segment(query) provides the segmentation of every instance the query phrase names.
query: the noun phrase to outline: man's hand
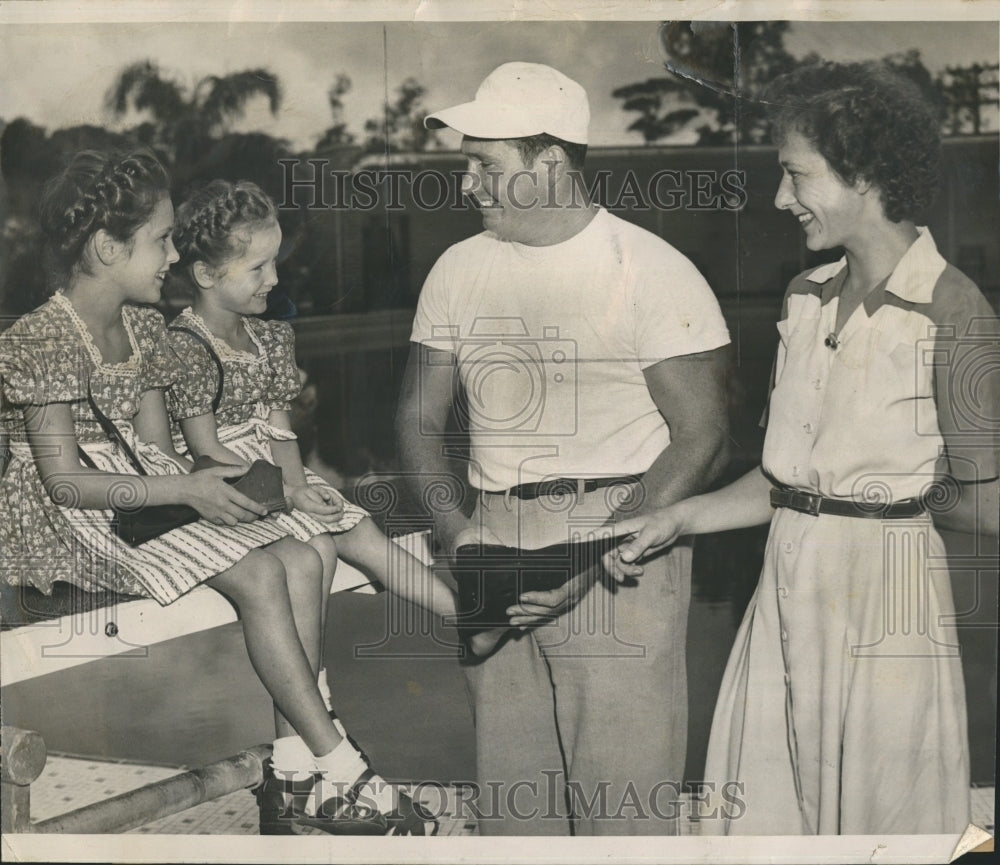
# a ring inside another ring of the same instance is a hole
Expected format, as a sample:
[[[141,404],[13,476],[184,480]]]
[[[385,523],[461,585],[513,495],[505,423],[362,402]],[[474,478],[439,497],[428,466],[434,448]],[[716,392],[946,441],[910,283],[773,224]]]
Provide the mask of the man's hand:
[[[599,576],[600,565],[588,569],[570,579],[560,588],[545,592],[525,592],[520,597],[520,603],[507,609],[510,624],[515,627],[525,628],[550,622],[572,608],[585,596]]]

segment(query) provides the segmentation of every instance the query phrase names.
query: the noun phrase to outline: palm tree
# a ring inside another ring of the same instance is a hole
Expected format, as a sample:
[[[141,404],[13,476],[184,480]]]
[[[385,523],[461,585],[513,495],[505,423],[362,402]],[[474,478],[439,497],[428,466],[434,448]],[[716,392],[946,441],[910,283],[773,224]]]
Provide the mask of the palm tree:
[[[136,131],[143,141],[161,152],[177,168],[194,166],[213,142],[231,132],[233,122],[242,116],[247,102],[252,96],[261,95],[267,97],[272,115],[276,115],[281,104],[282,94],[278,78],[268,70],[261,68],[241,71],[223,76],[205,76],[191,89],[164,75],[156,64],[149,60],[133,63],[121,71],[107,94],[106,105],[118,118],[126,114],[130,106],[139,111],[149,111],[154,122],[140,125]]]
[[[417,152],[429,149],[437,143],[437,132],[424,127],[424,120],[428,113],[421,103],[426,90],[414,77],[407,77],[397,89],[395,102],[385,104],[383,116],[366,120],[364,127],[367,136],[364,146],[368,153]]]

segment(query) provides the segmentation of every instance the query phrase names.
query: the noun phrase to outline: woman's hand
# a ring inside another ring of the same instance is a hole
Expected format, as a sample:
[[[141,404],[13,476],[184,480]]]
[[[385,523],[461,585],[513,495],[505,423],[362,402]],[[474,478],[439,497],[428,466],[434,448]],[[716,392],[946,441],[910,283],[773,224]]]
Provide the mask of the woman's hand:
[[[329,519],[337,517],[343,513],[343,500],[331,490],[323,487],[302,484],[287,488],[286,495],[294,508],[316,516]]]
[[[606,553],[603,558],[603,564],[608,574],[619,583],[641,575],[644,571],[638,560],[647,555],[658,552],[675,542],[683,532],[676,507],[670,506],[617,522],[614,527],[616,536],[623,539],[616,548]]]
[[[183,484],[185,503],[196,509],[203,518],[217,525],[227,525],[234,526],[241,522],[251,522],[268,514],[267,508],[247,497],[225,482],[225,478],[241,477],[246,470],[239,466],[219,466],[198,471],[178,478]]]

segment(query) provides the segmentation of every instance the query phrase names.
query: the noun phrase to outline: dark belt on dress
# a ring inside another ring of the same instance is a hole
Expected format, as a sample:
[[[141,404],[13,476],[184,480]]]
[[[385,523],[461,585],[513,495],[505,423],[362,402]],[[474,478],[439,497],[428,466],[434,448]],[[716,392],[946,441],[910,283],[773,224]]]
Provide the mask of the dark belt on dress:
[[[489,494],[507,497],[515,497],[522,500],[529,500],[544,496],[566,495],[580,492],[587,493],[610,486],[636,483],[642,479],[643,475],[620,476],[582,479],[559,478],[543,481],[520,484],[507,490],[493,491],[485,491]]]
[[[924,503],[921,499],[910,499],[890,504],[876,502],[870,503],[826,498],[820,495],[789,489],[772,488],[770,492],[770,502],[773,507],[783,507],[813,515],[826,514],[851,517],[875,519],[898,519],[918,516],[926,510]]]

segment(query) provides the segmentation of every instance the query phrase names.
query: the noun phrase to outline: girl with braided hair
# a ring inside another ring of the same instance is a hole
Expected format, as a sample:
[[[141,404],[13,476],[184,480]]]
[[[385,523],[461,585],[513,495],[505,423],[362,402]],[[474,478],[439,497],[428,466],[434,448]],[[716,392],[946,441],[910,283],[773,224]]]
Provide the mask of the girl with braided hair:
[[[978,287],[942,258],[927,227],[917,227],[938,185],[940,147],[937,118],[914,84],[881,64],[818,63],[778,77],[764,94],[782,171],[774,203],[797,220],[809,250],[843,249],[843,258],[797,275],[785,292],[760,465],[729,486],[618,525],[625,540],[605,564],[621,577],[641,574],[641,556],[671,544],[677,536],[770,524],[761,578],[736,636],[714,713],[704,776],[725,798],[702,829],[727,834],[960,834],[968,824],[970,772],[965,696],[954,603],[940,528],[968,532],[995,550],[998,529],[996,419],[1000,414],[996,342],[1000,324]]]
[[[253,182],[216,180],[194,192],[178,209],[174,239],[180,258],[176,266],[194,294],[194,302],[169,325],[169,341],[187,373],[168,390],[169,411],[175,422],[174,442],[178,450],[196,457],[208,456],[220,462],[245,465],[261,458],[280,466],[292,512],[268,517],[298,537],[333,536],[339,556],[377,578],[389,591],[447,618],[457,615],[454,593],[428,567],[386,537],[364,510],[349,502],[318,475],[304,467],[290,419],[290,405],[302,386],[295,361],[294,331],[287,322],[261,320],[270,291],[277,284],[276,263],[282,235],[273,201]],[[276,813],[285,811],[294,773],[304,754],[302,741],[291,731],[277,741],[271,768],[261,793],[262,824],[274,822]],[[321,668],[322,642],[318,636],[306,647],[332,717],[326,670]],[[327,570],[319,603],[312,608],[319,636],[325,631],[326,603],[333,579],[333,568]],[[469,636],[468,645],[477,655],[490,651],[501,634],[497,629]],[[336,752],[362,772],[362,756],[347,738]],[[353,782],[348,767],[333,776]]]
[[[328,796],[315,814],[302,817],[312,825],[334,834],[421,834],[434,827],[433,819],[404,797],[385,808],[386,789],[359,758],[331,760],[345,737],[326,711],[303,640],[318,639],[314,611],[325,571],[335,564],[336,548],[322,531],[305,544],[273,519],[262,519],[268,510],[224,481],[243,473],[243,467],[218,466],[188,474],[191,464],[173,448],[164,393],[183,373],[169,344],[162,316],[146,305],[158,302],[166,273],[178,257],[172,238],[174,220],[167,173],[150,152],[78,152],[46,188],[40,207],[54,297],[0,334],[0,382],[4,405],[2,420],[11,458],[0,482],[0,536],[3,581],[51,592],[54,581],[153,598],[165,606],[202,582],[231,599],[239,609],[249,658],[288,726],[301,736],[306,749],[300,769],[340,779],[335,764],[349,763],[351,781],[363,774],[370,784],[340,785],[341,796]],[[114,530],[115,511],[145,505],[187,505],[202,517],[133,547],[121,541]],[[262,826],[264,832],[292,832],[290,819]]]

